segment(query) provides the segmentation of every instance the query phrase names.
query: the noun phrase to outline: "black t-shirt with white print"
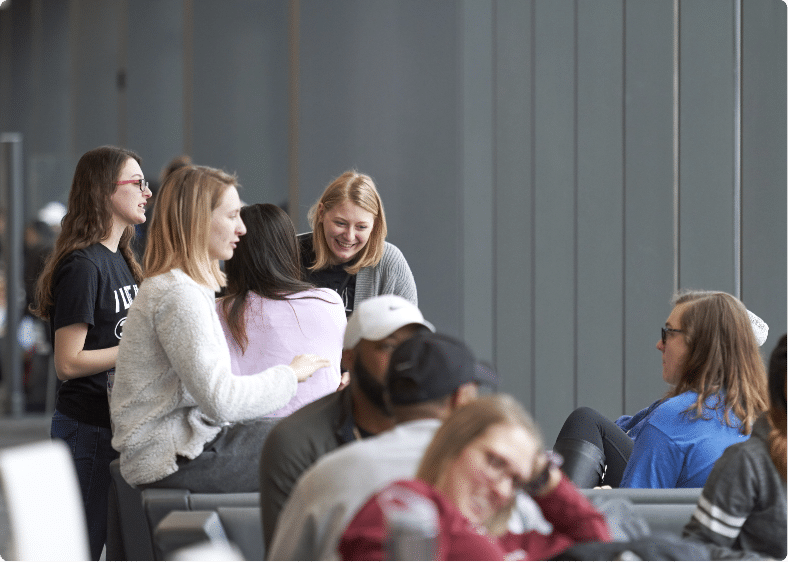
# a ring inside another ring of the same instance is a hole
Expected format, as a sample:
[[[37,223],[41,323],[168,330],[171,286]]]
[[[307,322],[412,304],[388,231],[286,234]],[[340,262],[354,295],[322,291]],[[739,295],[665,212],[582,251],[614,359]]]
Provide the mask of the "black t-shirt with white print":
[[[118,345],[129,308],[138,291],[138,286],[122,254],[118,251],[114,253],[98,242],[84,249],[72,252],[60,264],[54,277],[54,304],[50,317],[50,329],[54,342],[54,332],[59,328],[80,323],[88,324],[84,350],[92,350],[110,348]],[[59,412],[79,421],[102,427],[110,428],[110,418],[107,394],[107,371],[92,375],[64,381],[58,392],[56,407]]]

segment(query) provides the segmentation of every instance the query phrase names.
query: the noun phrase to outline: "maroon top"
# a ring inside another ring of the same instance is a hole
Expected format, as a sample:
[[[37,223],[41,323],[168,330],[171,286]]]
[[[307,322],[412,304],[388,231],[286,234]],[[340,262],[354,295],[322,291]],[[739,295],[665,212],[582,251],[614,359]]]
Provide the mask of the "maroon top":
[[[553,525],[553,532],[547,536],[534,530],[521,534],[507,533],[499,537],[490,536],[472,524],[446,496],[421,480],[406,480],[396,482],[388,486],[401,486],[413,491],[434,502],[438,512],[440,527],[436,560],[546,560],[579,542],[611,540],[604,518],[563,474],[559,485],[547,496],[535,498],[546,520]],[[339,552],[343,560],[382,560],[384,556],[384,545],[386,532],[383,512],[377,500],[382,491],[370,498],[350,522],[340,541]]]

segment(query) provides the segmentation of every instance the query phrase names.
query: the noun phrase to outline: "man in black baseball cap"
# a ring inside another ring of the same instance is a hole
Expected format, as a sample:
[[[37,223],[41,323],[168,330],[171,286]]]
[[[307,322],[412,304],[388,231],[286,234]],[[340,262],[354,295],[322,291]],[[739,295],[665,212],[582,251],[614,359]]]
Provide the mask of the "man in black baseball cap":
[[[282,510],[267,557],[277,560],[320,560],[337,559],[336,547],[342,532],[354,513],[374,491],[398,479],[413,477],[425,449],[444,419],[455,409],[476,398],[479,384],[495,386],[496,378],[491,369],[477,362],[467,345],[452,337],[425,331],[412,336],[398,345],[391,354],[386,377],[384,395],[394,415],[395,427],[372,437],[350,443],[324,455],[302,475]]]
[[[466,343],[447,335],[436,333],[415,334],[396,348],[391,356],[386,384],[387,388],[387,398],[393,410],[407,410],[409,406],[429,403],[436,400],[447,400],[457,393],[470,393],[475,397],[479,385],[487,385],[494,391],[497,386],[497,377],[491,368],[477,361]]]

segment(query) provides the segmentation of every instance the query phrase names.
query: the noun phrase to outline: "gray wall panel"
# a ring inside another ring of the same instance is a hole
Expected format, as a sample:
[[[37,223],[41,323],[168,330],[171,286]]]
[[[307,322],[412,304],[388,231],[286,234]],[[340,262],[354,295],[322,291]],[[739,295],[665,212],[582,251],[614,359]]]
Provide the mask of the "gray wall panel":
[[[462,237],[460,163],[459,52],[459,3],[414,3],[342,1],[331,4],[304,2],[301,7],[301,20],[300,85],[300,229],[307,230],[306,212],[330,181],[351,166],[374,177],[385,206],[389,230],[389,240],[402,250],[416,278],[420,308],[441,330],[454,335],[461,335]],[[354,29],[352,34],[337,33],[336,29]]]
[[[80,124],[72,128],[71,150],[73,159],[72,168],[83,153],[100,145],[120,143],[118,125],[119,121],[117,76],[118,62],[118,51],[121,35],[125,30],[118,25],[121,4],[104,2],[97,0],[75,0],[71,6],[70,47],[72,52],[71,65],[71,109],[73,122]]]
[[[229,3],[194,2],[194,62],[192,92],[193,99],[192,132],[193,159],[198,163],[221,168],[239,175],[244,201],[283,204],[287,198],[287,15],[285,2],[259,2],[252,0],[237,0]]]
[[[594,407],[604,414],[612,416],[620,411],[623,398],[623,204],[624,200],[623,149],[623,2],[619,0],[605,0],[596,3],[578,2],[577,37],[577,175],[578,179],[577,242],[577,389],[576,404]]]
[[[533,58],[532,46],[533,4],[516,0],[497,2],[495,18],[496,56],[495,78],[497,86],[495,104],[495,214],[496,268],[495,291],[495,362],[501,377],[501,389],[518,396],[532,412],[535,406],[533,359],[533,228],[533,92],[532,88]]]
[[[534,78],[535,116],[535,222],[535,325],[534,338],[536,390],[535,415],[547,435],[555,435],[574,406],[575,379],[574,375],[575,345],[576,212],[575,159],[575,21],[574,2],[558,1],[536,1],[535,16],[535,74]]]
[[[742,301],[770,325],[770,335],[762,354],[768,357],[781,334],[786,333],[786,281],[788,274],[786,267],[786,205],[787,179],[786,174],[786,4],[775,0],[748,0],[742,3],[742,41],[743,73],[742,108]]]
[[[680,216],[679,287],[714,289],[734,293],[736,289],[734,263],[734,129],[736,114],[734,104],[734,41],[733,0],[695,0],[680,3],[680,146],[679,212]]]
[[[98,144],[125,142],[142,154],[149,178],[186,146],[196,161],[239,172],[245,200],[283,202],[291,183],[300,198],[294,214],[305,231],[307,209],[332,179],[351,166],[372,175],[379,185],[389,221],[389,239],[402,249],[416,277],[422,311],[440,330],[464,337],[481,357],[493,360],[501,374],[501,385],[534,411],[549,444],[574,405],[590,404],[611,417],[645,406],[665,391],[656,344],[675,283],[733,288],[735,265],[732,189],[735,135],[732,124],[737,1],[569,0],[418,1],[410,0],[298,0],[299,19],[290,21],[291,0],[231,0],[217,4],[187,0],[100,2],[93,0],[16,0],[0,14],[0,100],[0,124],[25,134],[29,192],[64,199],[77,156]],[[772,326],[772,343],[786,329],[786,99],[785,6],[776,0],[742,2],[742,298]],[[680,6],[680,98],[673,99],[674,6]],[[290,128],[290,82],[298,83],[297,130]],[[680,156],[680,198],[674,190],[674,147]],[[290,61],[290,29],[298,31],[297,60]],[[674,143],[674,100],[682,106]],[[117,72],[126,71],[126,90],[118,91]],[[290,176],[289,157],[297,156],[297,177]],[[293,151],[287,145],[295,131],[300,141]]]
[[[494,175],[493,166],[494,142],[493,95],[496,85],[493,79],[493,4],[464,0],[462,4],[462,124],[462,179],[463,225],[470,227],[462,229],[462,245],[463,251],[461,276],[463,303],[462,336],[473,344],[475,353],[483,360],[492,361],[495,332],[493,328],[495,264],[494,242],[493,187]]]
[[[659,337],[659,330],[670,312],[669,301],[672,291],[673,270],[672,155],[673,151],[672,110],[673,106],[672,85],[673,54],[672,47],[673,12],[671,2],[627,2],[625,9],[625,166],[624,337],[625,361],[624,400],[623,411],[631,413],[647,405],[668,389],[661,378],[661,361],[655,345]]]
[[[126,106],[129,117],[127,125],[127,145],[139,153],[143,160],[143,170],[149,180],[158,180],[162,169],[172,158],[184,152],[184,112],[183,103],[184,81],[183,63],[184,59],[183,46],[184,34],[182,4],[150,0],[136,0],[129,4],[128,26],[129,42],[126,70],[126,81],[129,94],[126,98]]]
[[[69,150],[71,124],[70,99],[70,53],[68,48],[69,28],[62,23],[68,20],[69,7],[67,3],[50,0],[40,0],[33,4],[33,18],[39,22],[32,30],[33,51],[31,68],[32,78],[32,98],[29,102],[35,110],[30,113],[29,133],[26,139],[27,167],[30,179],[25,194],[26,220],[32,219],[36,211],[52,199],[65,198],[73,171],[73,161],[66,156]],[[60,190],[51,190],[49,186],[59,186]]]
[[[68,137],[66,133],[70,127],[69,112],[69,60],[67,47],[68,43],[68,27],[61,24],[68,19],[68,4],[54,0],[40,0],[35,3],[34,16],[41,23],[32,30],[33,48],[31,69],[33,73],[32,94],[33,98],[31,102],[36,109],[31,115],[31,132],[33,136],[27,142],[34,142],[38,151],[53,155],[59,154],[68,148]]]
[[[8,130],[16,132],[23,131],[29,135],[32,127],[33,118],[31,114],[35,109],[31,102],[33,98],[33,74],[35,66],[40,65],[40,61],[34,61],[32,57],[33,41],[33,31],[32,10],[30,5],[15,1],[3,10],[3,17],[12,31],[8,38],[3,40],[3,46],[10,50],[9,71],[11,75],[11,81],[3,86],[7,92],[6,96],[10,101],[9,105],[0,109],[4,112],[3,124]]]

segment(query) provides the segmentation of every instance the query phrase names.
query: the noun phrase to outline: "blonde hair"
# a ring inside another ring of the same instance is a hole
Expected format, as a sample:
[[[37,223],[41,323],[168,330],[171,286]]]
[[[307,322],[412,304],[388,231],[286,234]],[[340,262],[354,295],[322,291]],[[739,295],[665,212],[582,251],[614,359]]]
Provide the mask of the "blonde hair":
[[[724,292],[687,290],[677,293],[673,300],[674,306],[686,304],[681,316],[681,333],[688,347],[688,352],[678,384],[666,396],[673,397],[691,390],[698,394],[698,400],[686,411],[698,418],[702,417],[707,398],[716,394],[721,396],[711,409],[723,411],[725,424],[733,428],[730,418],[731,410],[741,421],[741,434],[750,434],[755,419],[767,409],[768,390],[765,368],[746,308],[738,299]]]
[[[496,425],[509,425],[521,427],[530,435],[537,445],[537,450],[543,450],[543,441],[540,430],[532,418],[514,398],[506,394],[494,394],[478,398],[455,410],[440,427],[427,448],[417,471],[416,477],[435,487],[452,461],[458,458],[464,449],[483,435],[487,430]],[[514,500],[508,506],[495,514],[485,523],[485,527],[493,534],[499,534],[505,530]]]
[[[222,197],[228,188],[236,185],[237,177],[220,170],[203,166],[187,166],[174,171],[167,179],[157,194],[157,201],[147,236],[149,240],[144,257],[145,276],[150,277],[179,268],[197,282],[216,290],[225,285],[226,279],[217,262],[209,257],[209,242],[212,213],[219,205]]]
[[[360,269],[377,265],[383,257],[387,227],[382,201],[371,177],[353,170],[344,173],[333,181],[324,191],[320,198],[309,210],[308,218],[312,231],[313,245],[317,261],[308,268],[313,272],[329,267],[331,253],[322,227],[324,214],[334,207],[349,201],[375,216],[373,227],[367,243],[353,263],[345,267],[345,271],[350,274],[357,274]]]

